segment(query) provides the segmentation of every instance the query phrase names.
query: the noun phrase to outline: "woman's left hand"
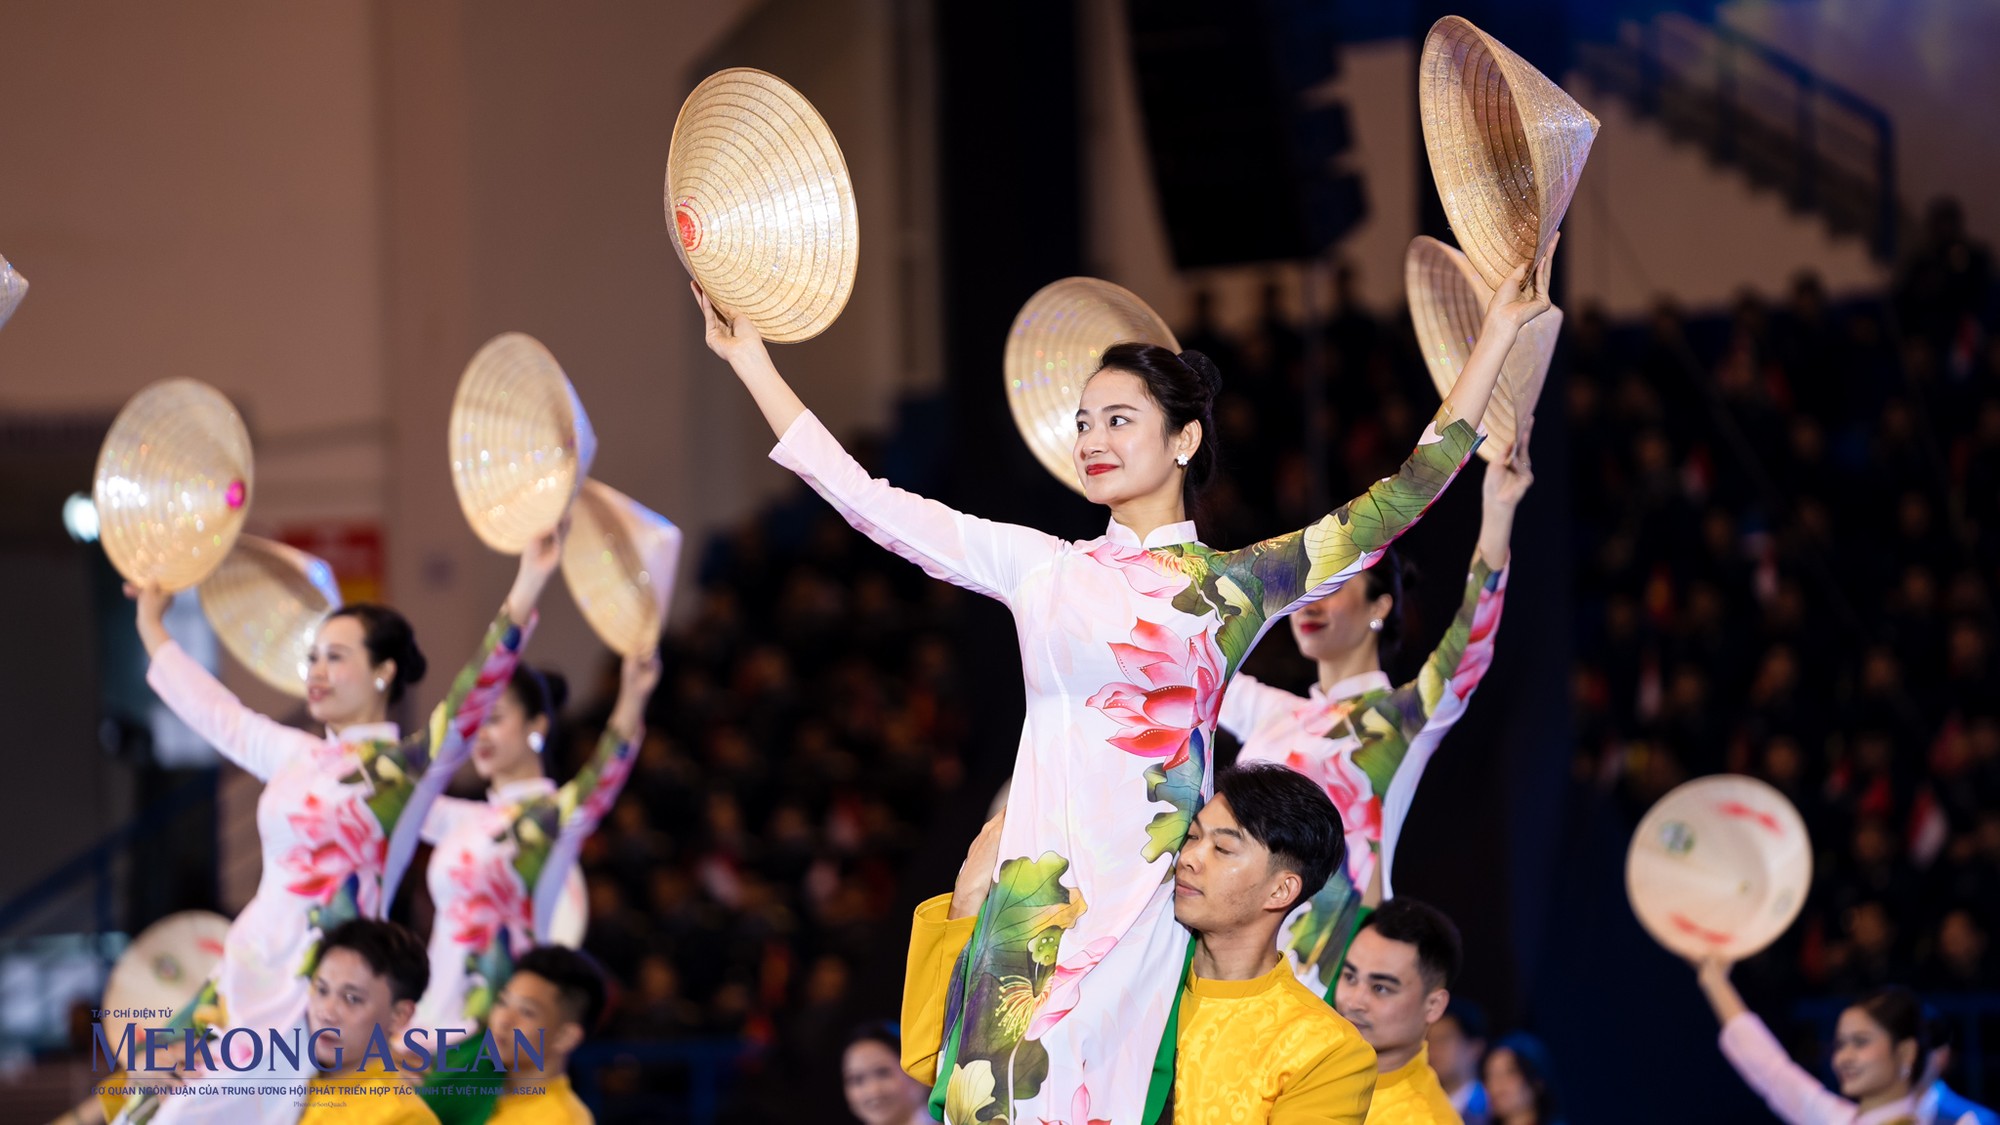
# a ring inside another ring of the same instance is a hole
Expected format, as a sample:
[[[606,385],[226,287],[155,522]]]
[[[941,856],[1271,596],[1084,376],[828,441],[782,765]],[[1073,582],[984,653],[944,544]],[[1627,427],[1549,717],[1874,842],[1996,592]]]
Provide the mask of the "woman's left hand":
[[[532,613],[547,583],[561,563],[563,541],[569,529],[569,518],[567,514],[557,525],[539,535],[527,545],[520,556],[516,581],[507,601],[507,609],[510,619],[517,624],[525,622]]]
[[[1518,267],[1494,294],[1488,305],[1485,316],[1485,328],[1501,327],[1516,331],[1551,308],[1550,281],[1554,254],[1561,237],[1559,233],[1551,243],[1548,252],[1534,265],[1534,275],[1530,285],[1528,263]]]
[[[1534,478],[1530,464],[1529,447],[1534,418],[1530,415],[1521,419],[1514,443],[1507,456],[1488,465],[1482,486],[1482,497],[1486,505],[1510,510],[1517,506],[1532,485]]]

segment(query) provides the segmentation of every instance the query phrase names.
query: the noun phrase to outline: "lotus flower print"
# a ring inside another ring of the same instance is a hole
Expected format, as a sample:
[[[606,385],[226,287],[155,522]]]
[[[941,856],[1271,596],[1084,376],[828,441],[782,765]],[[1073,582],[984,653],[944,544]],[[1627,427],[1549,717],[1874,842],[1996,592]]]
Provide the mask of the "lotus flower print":
[[[1188,747],[1192,731],[1213,729],[1220,703],[1223,678],[1223,659],[1205,631],[1186,641],[1163,626],[1141,620],[1133,626],[1131,643],[1110,644],[1121,671],[1131,681],[1106,685],[1086,702],[1120,724],[1120,730],[1107,741],[1125,752],[1147,758],[1165,758],[1169,770],[1189,760]]]
[[[487,949],[504,929],[514,950],[524,950],[529,944],[530,906],[518,876],[509,859],[497,849],[488,849],[478,856],[470,849],[462,849],[446,872],[455,889],[445,920],[452,928],[452,941],[471,949]]]
[[[357,882],[355,907],[366,917],[376,917],[381,907],[381,884],[386,860],[387,840],[380,825],[357,790],[330,802],[315,793],[306,795],[299,811],[288,814],[287,819],[300,842],[284,855],[282,865],[289,879],[285,889],[322,905],[329,904],[340,887],[352,876]]]

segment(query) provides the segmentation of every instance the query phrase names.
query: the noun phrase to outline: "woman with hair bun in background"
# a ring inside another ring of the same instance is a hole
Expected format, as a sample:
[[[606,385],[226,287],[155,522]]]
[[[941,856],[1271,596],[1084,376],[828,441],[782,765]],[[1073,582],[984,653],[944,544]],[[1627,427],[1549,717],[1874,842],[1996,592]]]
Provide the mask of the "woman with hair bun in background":
[[[1713,955],[1697,964],[1697,980],[1722,1026],[1720,1045],[1725,1057],[1779,1119],[1791,1125],[1900,1125],[1919,1122],[1919,1103],[1932,1078],[1925,1070],[1929,1055],[1923,1008],[1906,988],[1889,987],[1870,992],[1842,1011],[1838,1019],[1831,1062],[1840,1092],[1828,1091],[1815,1076],[1799,1066],[1757,1015],[1749,1010],[1729,979],[1731,962]],[[1939,1120],[1936,1125],[1978,1125],[1977,1115],[1969,1112],[1952,1121]]]
[[[1457,613],[1413,681],[1395,686],[1382,667],[1402,639],[1405,604],[1404,575],[1393,550],[1357,581],[1292,615],[1289,625],[1301,655],[1316,662],[1318,677],[1306,698],[1240,675],[1225,694],[1219,725],[1243,742],[1238,761],[1274,760],[1319,781],[1340,811],[1347,836],[1346,864],[1299,908],[1278,935],[1282,951],[1303,985],[1332,999],[1346,947],[1368,913],[1392,896],[1391,867],[1400,833],[1427,761],[1464,712],[1492,660],[1506,586],[1515,510],[1533,482],[1528,453],[1532,419],[1523,422],[1510,455],[1488,464],[1482,486],[1483,520]]]
[[[263,870],[256,893],[228,929],[223,957],[210,981],[176,1021],[178,1027],[252,1030],[232,1043],[242,1049],[305,1024],[309,982],[321,934],[352,918],[384,919],[433,801],[441,794],[506,683],[535,620],[535,605],[560,560],[562,532],[551,529],[523,551],[513,588],[482,641],[424,727],[405,736],[388,718],[389,708],[425,675],[427,663],[404,616],[385,606],[354,604],[331,612],[318,628],[306,666],[307,712],[326,728],[323,736],[286,726],[249,709],[167,636],[163,616],[171,598],[156,584],[125,588],[137,604],[137,627],[151,660],[147,682],[171,710],[229,760],[265,783],[256,807]],[[167,1099],[154,1120],[296,1121],[300,1108],[293,1098],[228,1094]],[[274,1053],[240,1080],[264,1085],[291,1077]],[[221,1059],[204,1081],[222,1083],[240,1077]],[[151,1114],[152,1096],[127,1104],[124,1115]]]
[[[800,476],[860,531],[939,578],[1006,603],[1016,623],[1027,707],[995,871],[959,965],[941,985],[950,995],[932,1105],[947,1120],[1154,1120],[1171,1086],[1173,1070],[1162,1055],[1191,947],[1175,918],[1173,865],[1196,811],[1213,789],[1211,742],[1225,686],[1259,637],[1281,617],[1339,590],[1416,521],[1480,443],[1477,428],[1520,327],[1548,308],[1546,262],[1531,283],[1524,266],[1494,300],[1465,371],[1399,471],[1309,527],[1231,552],[1201,544],[1189,514],[1194,493],[1216,472],[1213,402],[1222,376],[1204,355],[1130,343],[1113,345],[1081,386],[1071,460],[1086,499],[1110,509],[1104,535],[1078,542],[969,516],[869,477],[783,380],[752,323],[718,308],[695,286],[710,348],[730,364],[780,439],[771,457]],[[1242,1105],[1275,1097],[1296,1060],[1276,1051],[1238,1067]],[[1238,1120],[1227,1107],[1175,1104],[1177,1121]],[[965,451],[990,462],[1002,451]]]
[[[623,659],[617,703],[593,754],[574,778],[559,787],[546,775],[546,751],[557,744],[554,726],[567,699],[567,684],[558,673],[517,665],[471,749],[474,769],[490,787],[485,801],[442,796],[431,808],[422,836],[433,848],[426,882],[435,906],[429,946],[431,977],[412,1024],[436,1036],[439,1029],[462,1031],[445,1059],[435,1061],[424,1077],[454,1088],[449,1092],[419,1089],[444,1124],[484,1121],[504,1089],[506,1074],[473,1069],[490,1008],[512,971],[514,958],[534,946],[552,943],[555,910],[583,843],[616,800],[631,770],[643,732],[644,712],[661,671],[657,654]]]

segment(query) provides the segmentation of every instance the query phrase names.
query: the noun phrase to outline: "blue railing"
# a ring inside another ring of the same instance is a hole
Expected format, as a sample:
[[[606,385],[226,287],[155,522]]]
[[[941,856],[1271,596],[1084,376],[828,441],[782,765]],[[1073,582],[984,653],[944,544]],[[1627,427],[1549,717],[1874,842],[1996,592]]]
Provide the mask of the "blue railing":
[[[572,1057],[569,1070],[576,1093],[604,1121],[640,1120],[649,1122],[706,1125],[716,1120],[741,1065],[755,1050],[742,1040],[622,1041],[585,1042]]]
[[[119,929],[114,902],[118,860],[125,851],[163,831],[188,809],[215,802],[217,771],[205,770],[143,809],[140,813],[0,905],[0,937],[24,925],[39,912],[87,881],[91,887],[93,929],[99,934]]]

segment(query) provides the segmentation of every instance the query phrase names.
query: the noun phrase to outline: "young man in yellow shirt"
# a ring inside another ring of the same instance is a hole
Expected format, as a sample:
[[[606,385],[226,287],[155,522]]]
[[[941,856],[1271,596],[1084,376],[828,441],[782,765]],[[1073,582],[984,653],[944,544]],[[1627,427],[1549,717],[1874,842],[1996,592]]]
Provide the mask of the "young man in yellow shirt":
[[[1375,1050],[1379,1072],[1367,1125],[1463,1125],[1429,1060],[1426,1033],[1444,1014],[1450,999],[1448,988],[1462,961],[1462,945],[1458,929],[1445,914],[1417,900],[1399,897],[1387,902],[1365,918],[1348,949],[1335,988],[1335,1006]]]
[[[387,1050],[371,1050],[371,1040],[387,1048],[399,1044],[430,977],[426,944],[407,928],[384,920],[354,919],[335,927],[322,940],[308,998],[307,1034],[318,1075],[312,1077],[300,1125],[438,1125],[437,1118],[400,1073],[389,1069],[382,1057]]]
[[[1349,1023],[1300,983],[1278,952],[1275,934],[1294,905],[1345,860],[1340,815],[1318,785],[1279,764],[1251,763],[1224,770],[1216,780],[1216,794],[1197,815],[1175,864],[1175,917],[1195,935],[1175,1019],[1177,1045],[1170,1112],[1174,1125],[1320,1124],[1362,1125],[1376,1080],[1375,1053]],[[922,903],[915,916],[903,1004],[904,1069],[920,1082],[934,1083],[953,964],[970,937],[997,865],[1001,818],[994,818],[975,841],[952,894]],[[1183,972],[1182,966],[1162,964],[1160,972]]]
[[[562,946],[540,946],[522,955],[488,1016],[489,1029],[508,1067],[507,1088],[486,1125],[594,1125],[594,1116],[573,1091],[566,1072],[569,1059],[601,1017],[606,1003],[606,989],[601,972],[587,956]],[[519,1048],[523,1038],[529,1046],[541,1045],[542,1067],[535,1069],[532,1054]]]

